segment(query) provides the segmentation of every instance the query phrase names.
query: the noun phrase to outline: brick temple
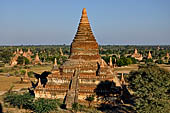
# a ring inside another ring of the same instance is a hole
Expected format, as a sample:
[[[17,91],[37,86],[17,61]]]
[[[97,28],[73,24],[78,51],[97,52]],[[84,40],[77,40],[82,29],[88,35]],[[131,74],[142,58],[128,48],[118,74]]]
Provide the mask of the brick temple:
[[[94,91],[97,85],[102,81],[109,80],[109,81],[113,81],[116,85],[117,86],[121,86],[120,82],[116,75],[114,73],[114,68],[110,66],[100,57],[99,52],[99,47],[94,36],[91,28],[90,25],[85,7],[82,12],[82,14],[78,28],[78,29],[72,43],[71,44],[70,50],[70,54],[69,58],[65,61],[63,65],[62,65],[58,67],[55,62],[55,64],[52,70],[52,74],[47,77],[48,81],[44,88],[42,85],[38,85],[35,90],[35,97],[38,98],[61,98],[65,100],[66,105],[68,108],[72,106],[72,103],[76,102],[79,100],[84,100],[87,96],[95,93]]]
[[[142,54],[139,54],[136,48],[134,51],[134,52],[135,53],[130,56],[140,61],[143,59]]]

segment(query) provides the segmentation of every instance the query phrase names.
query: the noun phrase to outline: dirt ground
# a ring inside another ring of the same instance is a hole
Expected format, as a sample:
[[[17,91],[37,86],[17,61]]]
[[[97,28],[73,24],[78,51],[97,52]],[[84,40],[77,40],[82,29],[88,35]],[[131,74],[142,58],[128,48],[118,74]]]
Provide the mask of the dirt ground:
[[[14,76],[9,76],[8,78],[7,73],[0,73],[0,96],[4,91],[8,91],[12,86],[14,86],[13,89],[14,90],[19,90],[19,89],[31,87],[31,83],[20,83],[21,79],[20,77]],[[51,71],[52,67],[51,65],[45,65],[41,66],[37,65],[38,66],[33,66],[28,69],[28,73],[30,71],[32,71],[36,73],[40,74],[45,71]],[[32,81],[36,80],[34,79],[36,78],[31,78]]]
[[[117,67],[113,70],[115,70],[115,72],[120,73],[128,73],[133,70],[137,70],[138,68],[138,64],[134,64],[127,66]],[[170,65],[162,64],[158,64],[159,67],[164,69],[170,72]]]
[[[31,87],[31,84],[29,83],[22,83],[21,85],[20,81],[21,81],[20,77],[11,76],[9,77],[2,75],[0,75],[0,91],[5,91],[9,90],[13,85],[15,87],[12,89],[17,90],[22,88],[26,88]]]

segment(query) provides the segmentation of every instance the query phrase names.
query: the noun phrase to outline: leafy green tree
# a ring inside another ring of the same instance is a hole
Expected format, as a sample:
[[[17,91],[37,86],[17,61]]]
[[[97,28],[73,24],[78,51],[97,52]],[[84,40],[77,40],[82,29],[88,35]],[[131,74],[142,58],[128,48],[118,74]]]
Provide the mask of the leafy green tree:
[[[35,98],[28,93],[21,94],[13,93],[9,93],[5,96],[4,101],[5,103],[9,103],[11,105],[15,107],[16,106],[21,109],[24,108],[28,109],[29,105],[30,107],[33,101],[33,98]]]
[[[36,100],[35,99],[33,111],[37,113],[45,113],[55,110],[57,110],[57,100],[53,99],[48,99],[40,98]]]
[[[164,63],[163,60],[159,59],[155,61],[155,63],[162,64]]]
[[[170,73],[162,69],[155,65],[151,64],[147,64],[147,65],[140,65],[138,71],[134,71],[130,73],[128,78],[130,86],[130,87],[134,93],[134,108],[137,112],[144,113],[168,113],[170,110],[169,105],[170,107]]]
[[[147,59],[146,58],[145,63],[150,63],[154,61],[151,59]]]
[[[136,64],[138,60],[137,60],[134,58],[130,56],[126,57],[129,58],[130,58],[132,62],[130,63],[135,64]]]
[[[85,100],[88,101],[89,105],[89,107],[91,107],[91,103],[94,101],[95,97],[95,95],[90,95],[88,96],[87,96]]]
[[[121,57],[121,58],[117,60],[116,64],[119,66],[126,66],[133,63],[131,59],[132,58]]]
[[[12,55],[13,57],[12,51],[8,50],[3,50],[1,51],[0,52],[0,61],[3,61],[5,63],[9,63],[11,59]]]
[[[108,65],[110,58],[109,56],[102,56],[102,58]]]
[[[29,64],[30,63],[28,59],[27,58],[23,56],[19,56],[17,60],[18,64],[22,65],[22,64],[26,63],[24,64]]]
[[[132,58],[126,58],[125,62],[127,66],[128,65],[133,63],[131,59]]]

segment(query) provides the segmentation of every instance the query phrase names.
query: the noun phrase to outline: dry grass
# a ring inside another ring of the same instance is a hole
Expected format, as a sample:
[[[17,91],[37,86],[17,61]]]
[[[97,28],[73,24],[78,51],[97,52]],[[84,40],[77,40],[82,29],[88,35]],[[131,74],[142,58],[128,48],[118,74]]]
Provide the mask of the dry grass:
[[[12,77],[2,76],[1,74],[0,79],[0,91],[7,91],[12,87],[10,86],[14,86],[14,88],[12,89],[17,90],[22,88],[26,88],[31,87],[31,84],[29,83],[21,83],[23,84],[19,83],[21,81],[20,77],[10,76]]]
[[[14,86],[13,90],[19,90],[19,89],[31,87],[31,83],[20,83],[21,79],[20,77],[12,76],[8,77],[2,74],[0,74],[0,93],[5,92],[3,91],[7,91],[12,87],[10,86]],[[40,74],[45,71],[51,71],[52,67],[52,65],[35,65],[37,66],[33,66],[28,69],[28,73],[30,71],[36,72],[34,73],[38,73]],[[34,80],[34,78],[31,78],[31,80]]]
[[[138,69],[138,65],[137,64],[133,64],[128,66],[117,67],[114,69],[116,73],[117,72],[120,73],[118,72],[128,73],[133,70],[137,70]]]
[[[170,72],[170,65],[162,64],[157,65],[161,68],[162,68]]]
[[[41,65],[43,66],[39,65],[35,65],[37,66],[29,67],[31,68],[27,71],[32,71],[36,73],[40,73],[39,74],[45,71],[51,71],[52,67],[52,65]]]

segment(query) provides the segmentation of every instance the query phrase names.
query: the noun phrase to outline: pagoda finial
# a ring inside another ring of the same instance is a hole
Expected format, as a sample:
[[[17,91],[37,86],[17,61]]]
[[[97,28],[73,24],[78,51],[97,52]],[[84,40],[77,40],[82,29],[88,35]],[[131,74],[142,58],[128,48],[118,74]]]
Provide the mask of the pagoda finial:
[[[80,23],[86,24],[90,22],[88,20],[86,8],[83,8],[82,13],[81,20],[80,18]]]
[[[136,48],[134,53],[137,54],[138,54],[138,52]]]
[[[82,13],[82,15],[87,15],[87,13],[86,8],[83,8]]]
[[[124,78],[124,74],[122,73],[121,77],[121,81],[120,81],[122,85],[125,85],[126,83]]]
[[[57,66],[57,59],[55,57],[54,62],[54,66]]]

